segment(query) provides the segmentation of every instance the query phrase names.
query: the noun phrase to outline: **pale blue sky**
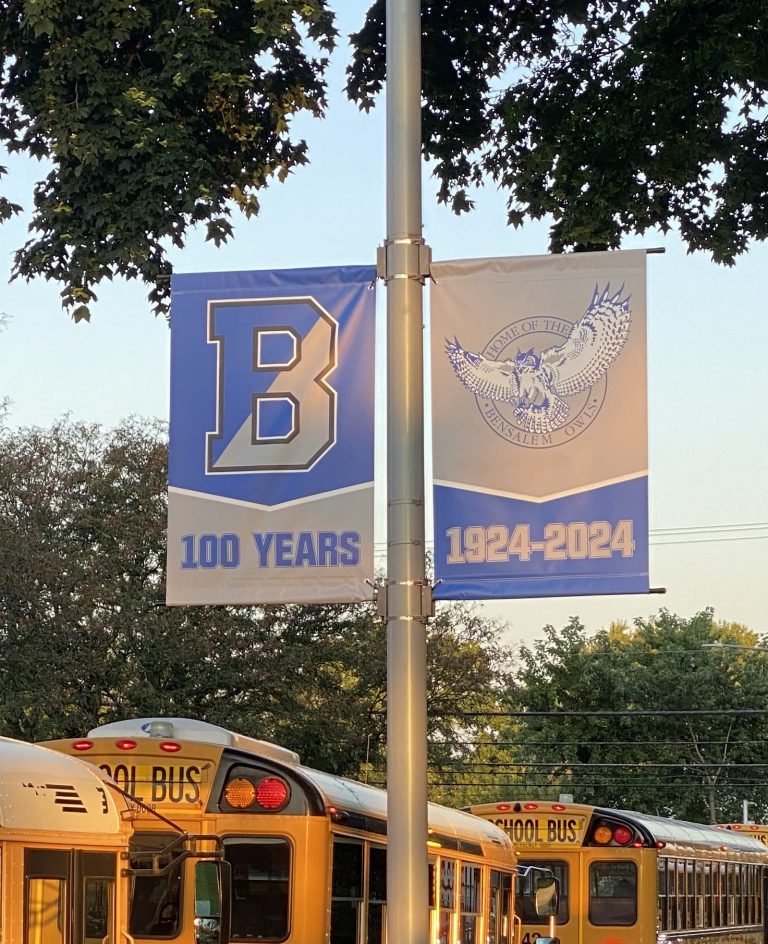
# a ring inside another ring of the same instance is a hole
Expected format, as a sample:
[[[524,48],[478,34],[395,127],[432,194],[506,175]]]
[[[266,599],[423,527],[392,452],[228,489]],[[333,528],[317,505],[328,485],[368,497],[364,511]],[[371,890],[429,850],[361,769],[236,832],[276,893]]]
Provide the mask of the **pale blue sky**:
[[[719,618],[743,622],[756,631],[768,633],[768,607],[763,586],[768,580],[768,476],[766,298],[768,247],[758,244],[730,270],[713,264],[705,254],[688,255],[675,235],[648,234],[626,239],[623,248],[664,247],[666,254],[649,256],[649,337],[651,584],[669,588],[666,596],[510,601],[486,605],[486,611],[508,622],[508,642],[536,637],[546,623],[562,625],[570,615],[580,615],[590,630],[614,620],[647,615],[664,606],[684,616],[711,605]],[[0,307],[10,318],[0,337],[0,394],[11,398],[10,425],[48,425],[60,416],[112,425],[133,414],[167,418],[169,333],[165,322],[152,316],[143,286],[127,281],[102,285],[91,323],[74,325],[60,307],[59,286],[43,282],[7,284],[13,249],[28,237],[24,217],[0,226],[0,283],[4,285]],[[311,164],[263,195],[261,216],[248,222],[235,216],[235,237],[219,250],[196,235],[185,250],[170,254],[178,272],[371,263],[384,236],[384,110],[365,116],[342,96],[345,47],[335,55],[329,116],[325,122],[298,122],[309,143]],[[434,201],[435,185],[424,172],[424,226],[435,259],[543,253],[547,251],[546,225],[532,223],[517,231],[505,227],[505,198],[492,187],[478,193],[476,212],[457,218]],[[12,187],[13,199],[27,206],[42,167],[26,159],[10,156],[4,190]],[[347,0],[339,24],[344,34],[358,27],[365,3]],[[711,528],[720,530],[677,532],[667,539],[653,533],[661,529]],[[748,530],[733,527],[757,524],[763,528]]]

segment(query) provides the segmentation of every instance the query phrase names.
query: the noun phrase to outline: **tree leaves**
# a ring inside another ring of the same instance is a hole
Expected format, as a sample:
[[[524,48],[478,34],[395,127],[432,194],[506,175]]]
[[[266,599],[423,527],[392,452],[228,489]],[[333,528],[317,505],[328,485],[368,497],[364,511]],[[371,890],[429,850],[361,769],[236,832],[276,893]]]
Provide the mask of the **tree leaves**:
[[[515,721],[499,735],[522,740],[517,756],[540,765],[519,780],[525,795],[572,793],[578,801],[668,815],[696,821],[728,821],[741,818],[741,801],[746,795],[758,803],[757,817],[768,808],[768,792],[763,786],[765,770],[756,765],[768,763],[764,747],[768,718],[727,713],[733,710],[765,706],[768,692],[768,655],[753,648],[760,639],[741,625],[716,622],[708,609],[686,620],[663,610],[653,620],[637,620],[632,628],[618,624],[589,638],[576,618],[560,631],[548,627],[544,638],[530,647],[522,647],[517,693],[509,702],[517,710],[564,712],[560,715]],[[550,783],[532,792],[523,788],[526,780]],[[660,712],[655,716],[623,716],[621,712]],[[608,712],[607,716],[589,717],[595,711]],[[663,713],[692,711],[689,715]]]
[[[96,284],[116,274],[141,278],[154,286],[149,299],[158,314],[168,309],[170,267],[165,254],[169,243],[182,247],[188,228],[202,220],[217,245],[231,234],[227,205],[237,187],[240,205],[252,213],[258,208],[254,193],[306,161],[305,143],[290,136],[291,117],[302,109],[321,116],[325,107],[325,56],[337,34],[325,0],[209,0],[74,0],[65,4],[50,0],[0,0],[0,45],[4,75],[0,88],[0,139],[8,149],[49,160],[52,170],[36,185],[31,229],[35,235],[15,254],[14,277],[53,279],[63,284],[62,300],[78,319],[87,319]],[[0,220],[21,209],[0,198]]]
[[[509,224],[518,226],[524,218],[551,217],[550,250],[618,248],[623,235],[676,226],[690,249],[706,249],[717,262],[730,263],[755,239],[764,239],[768,231],[765,184],[768,168],[768,55],[764,41],[768,25],[768,7],[743,0],[654,0],[641,4],[626,0],[561,0],[539,5],[516,0],[422,2],[423,62],[423,149],[439,182],[438,198],[459,212],[472,206],[465,191],[488,177],[508,192]],[[355,54],[348,72],[348,95],[368,109],[384,82],[384,1],[371,5],[364,26],[353,38]]]
[[[166,433],[159,423],[134,421],[110,431],[82,423],[60,423],[49,430],[0,430],[0,733],[30,739],[80,735],[100,723],[132,716],[165,715],[195,717],[297,749],[307,764],[377,782],[385,781],[386,677],[386,632],[372,605],[233,607],[165,607]],[[429,630],[429,729],[435,782],[468,751],[459,741],[478,726],[461,718],[461,712],[495,706],[505,686],[505,655],[492,622],[482,620],[471,607],[459,604],[444,609]]]

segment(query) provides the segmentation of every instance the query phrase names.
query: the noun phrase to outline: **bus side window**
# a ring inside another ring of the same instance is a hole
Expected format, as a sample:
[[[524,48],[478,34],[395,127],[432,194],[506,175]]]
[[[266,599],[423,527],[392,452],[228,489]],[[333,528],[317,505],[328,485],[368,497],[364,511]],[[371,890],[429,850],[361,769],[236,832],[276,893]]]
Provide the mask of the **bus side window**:
[[[512,874],[492,870],[490,874],[489,899],[489,917],[488,944],[510,944]]]
[[[356,944],[359,936],[360,909],[363,898],[363,846],[360,842],[335,839],[333,847],[332,899],[330,944]]]
[[[475,866],[462,864],[461,869],[460,927],[459,932],[459,938],[463,944],[476,944],[479,939],[478,929],[482,910],[481,885],[481,869]]]
[[[452,860],[441,857],[440,866],[439,907],[437,944],[448,944],[453,938],[452,922],[455,905],[455,883],[456,863]]]
[[[263,941],[283,941],[289,936],[292,848],[288,839],[274,836],[260,836],[247,838],[227,838],[225,842],[225,856],[232,869],[232,940],[257,939]]]
[[[77,851],[75,855],[75,866],[77,898],[74,913],[74,940],[86,944],[114,944],[115,885],[117,870],[116,853],[103,852]]]
[[[637,869],[634,862],[597,861],[590,864],[589,873],[589,920],[594,926],[627,926],[635,924],[637,917]]]
[[[219,873],[216,863],[209,861],[202,861],[195,864],[195,944],[219,944],[220,937],[221,899],[219,885]]]
[[[26,922],[26,944],[64,944],[67,939],[67,919],[69,891],[70,853],[58,851],[26,849],[25,854],[25,900]]]
[[[181,913],[182,869],[178,863],[162,876],[135,875],[132,880],[131,910],[129,927],[130,935],[153,937],[176,937],[180,931]],[[135,833],[131,843],[132,867],[139,869],[146,868],[148,864],[147,853],[160,851],[177,837],[171,833]],[[176,857],[176,853],[170,853],[169,858],[162,856],[161,866],[169,865]]]

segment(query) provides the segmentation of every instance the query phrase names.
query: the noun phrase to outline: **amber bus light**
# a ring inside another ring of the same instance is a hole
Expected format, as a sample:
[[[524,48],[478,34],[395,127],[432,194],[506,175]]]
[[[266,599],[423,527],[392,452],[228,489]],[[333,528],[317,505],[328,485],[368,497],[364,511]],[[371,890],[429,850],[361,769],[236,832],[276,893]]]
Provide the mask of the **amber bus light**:
[[[246,809],[254,805],[256,801],[256,788],[251,780],[243,777],[236,778],[228,782],[224,791],[224,798],[229,805],[236,809]]]

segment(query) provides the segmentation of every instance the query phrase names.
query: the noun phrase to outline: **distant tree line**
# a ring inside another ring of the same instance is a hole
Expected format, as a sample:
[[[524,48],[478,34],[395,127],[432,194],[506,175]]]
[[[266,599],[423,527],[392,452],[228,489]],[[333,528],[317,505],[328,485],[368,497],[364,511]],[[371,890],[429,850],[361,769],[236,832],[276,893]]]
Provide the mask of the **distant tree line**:
[[[385,747],[386,633],[371,603],[353,606],[165,607],[166,435],[160,423],[133,421],[108,432],[89,424],[61,422],[50,429],[0,430],[0,734],[29,739],[80,735],[97,724],[130,716],[164,715],[193,716],[297,749],[305,763],[341,773],[382,780]],[[506,685],[508,658],[494,624],[463,604],[444,609],[429,629],[430,725],[435,770],[455,752],[458,735],[471,739],[482,722],[465,722],[461,713],[493,708]]]
[[[100,723],[133,716],[170,715],[199,718],[296,749],[307,764],[380,784],[386,777],[386,637],[372,604],[355,605],[167,608],[164,604],[167,449],[165,429],[159,422],[134,420],[111,430],[65,420],[48,429],[0,429],[0,734],[31,740],[81,735]],[[590,634],[575,617],[561,631],[548,626],[534,644],[521,646],[515,656],[503,642],[503,626],[468,604],[442,605],[428,632],[430,781],[432,798],[455,806],[488,800],[573,795],[574,800],[701,820],[740,820],[744,798],[758,820],[768,815],[768,713],[747,713],[768,708],[768,653],[753,649],[762,639],[742,626],[717,621],[708,609],[686,619],[667,612]]]

